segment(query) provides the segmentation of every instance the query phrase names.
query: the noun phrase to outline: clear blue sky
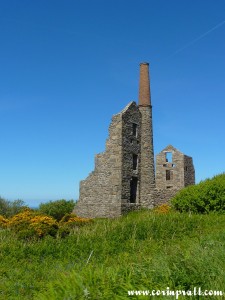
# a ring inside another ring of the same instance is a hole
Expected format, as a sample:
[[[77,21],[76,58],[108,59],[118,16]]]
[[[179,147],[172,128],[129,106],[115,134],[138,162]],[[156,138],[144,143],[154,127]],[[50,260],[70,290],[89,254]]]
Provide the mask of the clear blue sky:
[[[112,115],[118,113],[129,101],[138,99],[139,62],[145,61],[150,62],[151,86],[153,111],[155,155],[170,144],[194,159],[197,182],[206,178],[225,171],[225,0],[201,0],[196,1],[184,0],[88,0],[67,1],[49,0],[10,0],[0,2],[0,135],[1,139],[0,158],[0,195],[8,200],[23,199],[28,205],[36,206],[41,202],[59,199],[77,199],[79,194],[79,181],[87,176],[94,168],[94,155],[104,150]]]

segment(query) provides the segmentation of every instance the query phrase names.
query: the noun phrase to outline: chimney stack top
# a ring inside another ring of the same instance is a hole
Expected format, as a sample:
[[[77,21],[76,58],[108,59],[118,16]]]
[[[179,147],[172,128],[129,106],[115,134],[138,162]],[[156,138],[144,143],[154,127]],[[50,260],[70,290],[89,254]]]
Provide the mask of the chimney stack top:
[[[140,65],[149,65],[149,63],[147,62],[141,62]]]

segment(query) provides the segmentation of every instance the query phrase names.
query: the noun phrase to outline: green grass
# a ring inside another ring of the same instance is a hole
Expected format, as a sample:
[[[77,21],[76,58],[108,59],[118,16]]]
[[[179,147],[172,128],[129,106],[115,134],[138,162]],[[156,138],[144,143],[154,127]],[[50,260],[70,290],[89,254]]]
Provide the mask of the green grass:
[[[172,290],[182,289],[187,290],[198,286],[202,289],[221,290],[225,292],[225,215],[210,214],[206,215],[192,215],[171,212],[165,216],[148,211],[141,211],[113,220],[97,220],[92,224],[75,231],[65,239],[56,239],[48,237],[36,242],[27,242],[18,240],[8,231],[0,230],[0,299],[32,299],[45,300],[54,299],[58,300],[87,299],[105,300],[110,299],[149,299],[148,297],[136,296],[128,297],[127,290],[164,290],[168,287]],[[174,299],[171,297],[157,297],[154,299]],[[204,299],[215,299],[212,297],[204,297]]]

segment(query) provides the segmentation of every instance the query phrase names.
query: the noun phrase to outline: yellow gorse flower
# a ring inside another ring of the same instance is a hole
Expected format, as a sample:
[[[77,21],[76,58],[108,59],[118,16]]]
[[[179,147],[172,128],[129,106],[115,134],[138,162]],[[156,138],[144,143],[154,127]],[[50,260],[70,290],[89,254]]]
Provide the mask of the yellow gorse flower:
[[[9,220],[0,215],[0,228],[6,228],[9,221]]]
[[[8,228],[9,228],[19,233],[23,231],[24,232],[31,235],[33,234],[35,236],[42,237],[48,234],[53,235],[55,236],[58,228],[58,224],[56,220],[51,217],[47,216],[39,215],[35,215],[35,212],[34,212],[30,210],[26,210],[9,219],[7,223]]]
[[[67,216],[66,214],[60,222],[59,221],[60,225],[63,225],[76,226],[87,224],[92,222],[93,221],[92,219],[79,217],[74,214],[67,214]]]
[[[171,208],[168,204],[163,204],[159,206],[154,209],[155,212],[162,214],[166,214],[170,212]]]
[[[20,235],[18,236],[40,238],[46,235],[56,236],[60,225],[60,231],[65,229],[68,233],[72,228],[82,226],[86,224],[90,223],[94,220],[87,218],[82,218],[77,216],[73,214],[68,214],[64,216],[62,220],[58,222],[52,217],[44,215],[40,215],[29,209],[27,209],[15,215],[9,219],[6,219],[2,216],[0,216],[0,228],[8,228]]]

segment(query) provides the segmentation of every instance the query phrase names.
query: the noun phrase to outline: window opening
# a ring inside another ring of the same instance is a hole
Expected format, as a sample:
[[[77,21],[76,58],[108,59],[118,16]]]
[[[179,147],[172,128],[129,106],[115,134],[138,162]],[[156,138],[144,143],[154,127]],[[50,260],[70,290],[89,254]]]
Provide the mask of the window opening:
[[[137,189],[137,185],[138,181],[137,177],[132,177],[131,181],[130,182],[130,203],[136,203]]]
[[[132,122],[133,126],[133,136],[137,137],[137,124],[133,123]]]
[[[138,160],[138,155],[134,154],[133,155],[133,170],[137,170]]]
[[[172,180],[173,178],[173,172],[170,170],[166,170],[166,180]]]
[[[172,152],[166,152],[166,162],[172,162]]]

